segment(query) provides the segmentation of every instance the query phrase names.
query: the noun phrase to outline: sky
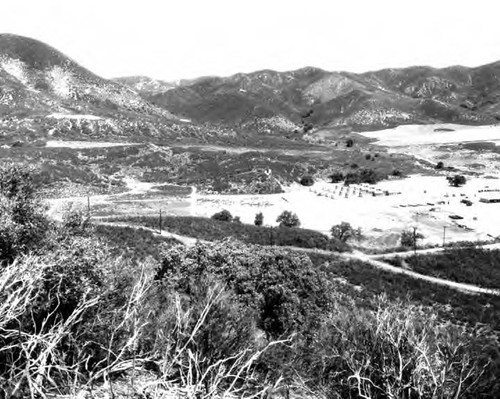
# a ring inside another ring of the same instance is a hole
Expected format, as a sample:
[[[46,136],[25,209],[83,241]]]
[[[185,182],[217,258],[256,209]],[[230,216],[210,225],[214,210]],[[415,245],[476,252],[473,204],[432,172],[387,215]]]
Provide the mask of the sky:
[[[211,75],[225,76],[240,72],[249,72],[263,69],[292,70],[307,66],[319,67],[326,70],[359,72],[416,65],[428,65],[438,67],[455,65],[476,66],[500,60],[500,0],[304,0],[139,0],[0,0],[0,32],[32,37],[53,46],[90,70],[106,78],[137,75],[145,75],[156,79],[173,80]]]

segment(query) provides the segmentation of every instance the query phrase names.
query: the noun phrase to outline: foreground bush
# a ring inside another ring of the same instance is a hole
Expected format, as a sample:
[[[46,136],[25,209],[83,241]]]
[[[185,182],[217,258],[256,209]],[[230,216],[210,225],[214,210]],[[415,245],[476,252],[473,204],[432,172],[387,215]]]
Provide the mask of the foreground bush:
[[[36,195],[31,169],[25,167],[11,164],[2,164],[0,168],[0,261],[12,262],[16,256],[28,251],[34,250],[42,243],[49,228],[49,222],[46,217],[42,206]]]
[[[332,398],[344,397],[397,398],[449,398],[496,397],[500,392],[498,361],[498,341],[489,329],[464,327],[441,321],[431,309],[404,302],[392,302],[382,297],[374,311],[363,310],[353,304],[343,305],[327,319],[318,333],[318,340],[310,351],[314,352],[302,367],[308,370],[313,382],[324,389],[326,396]]]
[[[195,247],[186,249],[179,247],[166,252],[160,268],[157,277],[169,286],[188,295],[196,294],[201,281],[220,281],[233,291],[241,305],[257,315],[255,321],[260,329],[265,332],[268,338],[276,338],[299,331],[303,333],[309,332],[318,322],[324,312],[328,310],[329,302],[327,291],[328,283],[314,267],[306,255],[290,253],[282,249],[253,246],[246,246],[237,241],[228,240],[217,244],[199,244]]]

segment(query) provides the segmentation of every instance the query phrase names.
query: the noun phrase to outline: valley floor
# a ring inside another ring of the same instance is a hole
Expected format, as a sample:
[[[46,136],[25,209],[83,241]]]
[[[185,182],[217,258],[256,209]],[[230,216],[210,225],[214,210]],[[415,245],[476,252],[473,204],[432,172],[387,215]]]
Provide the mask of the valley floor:
[[[371,144],[393,153],[403,152],[422,160],[429,171],[429,175],[421,174],[379,182],[375,185],[352,185],[346,188],[342,183],[334,184],[319,180],[311,187],[305,187],[295,184],[285,187],[285,193],[257,195],[227,195],[198,193],[193,186],[190,194],[176,192],[157,188],[161,184],[143,183],[131,178],[125,180],[127,187],[125,193],[49,200],[50,214],[57,219],[70,204],[75,207],[86,207],[90,204],[92,215],[100,217],[123,215],[159,215],[160,211],[169,215],[209,217],[225,208],[246,223],[252,224],[256,213],[263,212],[265,225],[276,225],[276,217],[285,210],[295,212],[302,223],[302,227],[328,233],[331,226],[345,221],[356,227],[361,227],[366,238],[360,245],[365,248],[383,249],[397,246],[402,231],[415,228],[426,237],[419,244],[438,245],[455,241],[487,241],[500,237],[500,203],[486,203],[480,202],[485,190],[500,194],[500,155],[490,146],[476,148],[473,144],[500,140],[500,128],[496,126],[468,127],[453,125],[427,125],[423,126],[401,126],[395,129],[362,134],[368,137],[380,140]],[[450,187],[445,176],[463,172],[467,177],[467,183],[461,187]],[[441,170],[438,174],[433,165],[442,159],[446,161],[445,166],[453,166],[453,170]],[[473,147],[465,147],[461,141],[466,138]],[[467,206],[463,200],[471,201],[473,205]],[[477,167],[480,162],[484,167]]]

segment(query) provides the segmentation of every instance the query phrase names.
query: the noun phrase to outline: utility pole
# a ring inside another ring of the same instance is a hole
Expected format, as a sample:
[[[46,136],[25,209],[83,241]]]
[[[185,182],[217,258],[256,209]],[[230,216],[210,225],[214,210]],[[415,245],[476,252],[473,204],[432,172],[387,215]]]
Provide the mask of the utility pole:
[[[445,247],[445,238],[446,230],[447,226],[443,226],[443,247]]]
[[[417,244],[416,231],[417,227],[413,227],[413,236],[414,252],[415,257],[416,255]]]
[[[162,232],[162,212],[160,208],[159,215],[159,231],[161,235]]]

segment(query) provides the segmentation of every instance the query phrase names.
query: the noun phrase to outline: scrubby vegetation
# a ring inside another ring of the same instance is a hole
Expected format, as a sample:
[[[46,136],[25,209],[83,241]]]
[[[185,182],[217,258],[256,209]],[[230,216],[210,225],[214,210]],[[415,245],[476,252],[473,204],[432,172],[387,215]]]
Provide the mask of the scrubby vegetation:
[[[439,254],[430,254],[413,256],[403,260],[414,270],[420,273],[464,283],[468,283],[488,288],[500,288],[500,251],[469,247],[470,248],[451,248]]]
[[[336,251],[345,251],[349,249],[348,245],[336,239],[331,239],[317,231],[298,228],[284,227],[273,227],[261,226],[217,220],[212,218],[171,216],[162,217],[162,224],[163,228],[173,233],[203,240],[212,241],[220,240],[230,237],[237,239],[249,244],[270,245],[325,249]],[[115,217],[107,220],[117,222],[124,222],[155,229],[159,229],[159,221],[158,217],[140,216],[132,217]]]
[[[133,262],[137,262],[144,261],[151,257],[156,260],[161,260],[161,249],[180,244],[176,239],[159,236],[148,230],[144,229],[124,226],[108,225],[98,225],[93,226],[93,234],[107,244],[111,253],[116,256],[123,256]]]
[[[327,273],[332,278],[341,277],[359,289],[353,296],[358,303],[366,303],[375,295],[379,293],[386,293],[393,300],[406,300],[410,298],[420,304],[432,307],[441,316],[459,323],[467,323],[471,325],[481,324],[490,326],[500,332],[500,297],[491,295],[472,295],[440,286],[436,286],[423,281],[399,274],[395,274],[379,270],[359,261],[353,261],[347,262],[331,255],[317,254],[310,253],[309,256],[314,265]]]
[[[331,183],[335,183],[343,181],[345,185],[354,184],[366,183],[370,184],[374,184],[386,178],[388,176],[369,168],[362,168],[354,172],[353,171],[345,173],[339,172],[334,172],[328,176]],[[356,169],[360,166],[357,163],[351,164],[351,168]]]
[[[137,398],[185,397],[189,398],[301,396],[333,398],[495,398],[500,396],[499,353],[498,341],[500,297],[474,296],[440,288],[404,276],[385,273],[359,262],[349,262],[333,255],[299,253],[291,249],[248,244],[232,239],[188,247],[164,244],[143,231],[134,236],[129,229],[93,225],[84,213],[70,213],[60,222],[51,222],[44,216],[26,170],[7,165],[1,172],[0,199],[7,223],[2,230],[0,278],[0,398],[98,397]],[[259,227],[200,218],[216,232],[219,224],[242,231],[270,231]],[[152,257],[141,255],[133,259],[133,241],[140,247],[158,246]],[[165,218],[165,225],[187,226],[193,231],[193,218]],[[303,234],[301,229],[271,229],[282,234]]]

